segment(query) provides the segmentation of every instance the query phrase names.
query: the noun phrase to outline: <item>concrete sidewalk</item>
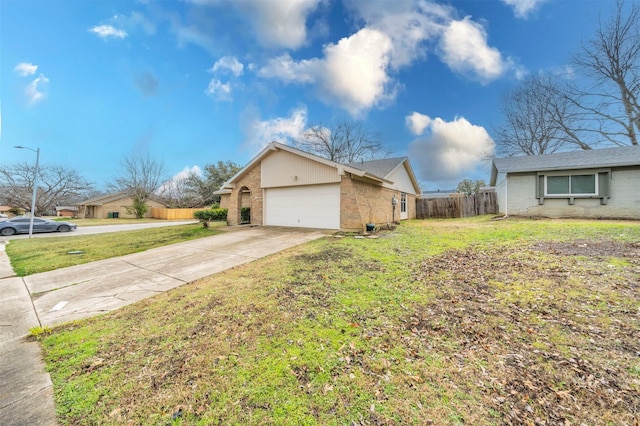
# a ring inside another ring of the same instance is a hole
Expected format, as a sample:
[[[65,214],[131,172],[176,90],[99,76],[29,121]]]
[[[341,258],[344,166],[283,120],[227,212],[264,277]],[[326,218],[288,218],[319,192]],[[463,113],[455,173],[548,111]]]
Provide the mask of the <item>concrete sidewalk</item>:
[[[214,236],[163,247],[125,256],[62,269],[21,278],[14,276],[4,250],[4,245],[0,244],[0,297],[4,304],[0,317],[0,423],[10,425],[56,425],[51,379],[44,369],[39,343],[25,339],[31,328],[39,326],[50,326],[107,312],[190,282],[327,235],[327,231],[319,230],[266,227],[242,227]]]

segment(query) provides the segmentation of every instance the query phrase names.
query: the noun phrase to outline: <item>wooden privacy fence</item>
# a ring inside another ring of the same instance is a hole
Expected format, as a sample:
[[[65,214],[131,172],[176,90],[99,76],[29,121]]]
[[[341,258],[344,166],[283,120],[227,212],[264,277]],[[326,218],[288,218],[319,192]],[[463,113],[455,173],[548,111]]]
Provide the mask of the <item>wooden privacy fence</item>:
[[[417,199],[417,209],[416,214],[418,219],[437,218],[457,218],[468,217],[487,214],[498,214],[497,195],[495,192],[480,192],[466,196],[461,196],[434,198],[423,198]]]
[[[173,209],[165,208],[151,208],[151,217],[158,219],[171,220],[175,220],[194,219],[194,212],[202,210],[206,210],[206,208],[177,208]]]

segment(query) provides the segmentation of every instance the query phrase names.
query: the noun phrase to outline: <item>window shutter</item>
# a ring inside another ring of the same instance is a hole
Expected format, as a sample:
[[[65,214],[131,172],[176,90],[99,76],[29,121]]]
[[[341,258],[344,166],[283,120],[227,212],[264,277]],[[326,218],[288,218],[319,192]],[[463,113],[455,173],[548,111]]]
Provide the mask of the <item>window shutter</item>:
[[[601,204],[607,204],[607,201],[610,196],[610,171],[605,171],[607,172],[602,172],[598,173],[598,178],[599,194],[601,198]]]
[[[537,177],[536,184],[536,198],[538,198],[539,203],[541,206],[544,202],[545,189],[544,182],[544,175],[539,174]]]

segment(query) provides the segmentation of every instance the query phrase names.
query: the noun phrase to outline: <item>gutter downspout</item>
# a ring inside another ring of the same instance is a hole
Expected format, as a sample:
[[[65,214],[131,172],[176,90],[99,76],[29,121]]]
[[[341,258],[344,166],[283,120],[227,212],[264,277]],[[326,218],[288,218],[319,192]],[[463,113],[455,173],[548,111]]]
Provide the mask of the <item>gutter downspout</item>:
[[[508,173],[505,173],[505,217],[508,217]]]

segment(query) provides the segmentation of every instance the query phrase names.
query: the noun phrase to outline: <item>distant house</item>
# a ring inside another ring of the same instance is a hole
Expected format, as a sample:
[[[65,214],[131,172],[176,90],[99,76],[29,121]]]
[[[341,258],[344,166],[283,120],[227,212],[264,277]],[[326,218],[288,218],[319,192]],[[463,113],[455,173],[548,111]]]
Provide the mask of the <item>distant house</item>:
[[[59,217],[76,217],[78,211],[78,207],[76,206],[56,206],[55,208],[56,216]]]
[[[612,218],[627,218],[640,219],[640,146],[623,147],[560,153],[534,156],[503,158],[494,158],[491,175],[491,185],[496,187],[500,213],[508,215],[517,215],[555,217]]]
[[[363,230],[368,223],[383,224],[416,217],[416,199],[421,192],[407,157],[385,159],[347,164],[340,164],[277,142],[272,142],[215,193],[221,196],[221,207],[228,208],[228,224],[240,224],[242,207],[250,207],[250,220],[252,224],[344,230]]]
[[[422,198],[447,198],[459,193],[454,189],[451,189],[447,190],[435,190],[423,191],[421,197]]]
[[[83,201],[78,204],[77,218],[135,218],[135,214],[129,211],[133,204],[133,200],[130,196],[123,192],[111,194]],[[151,217],[151,208],[156,207],[166,208],[166,205],[155,199],[149,198],[146,203],[150,207],[145,217]]]

